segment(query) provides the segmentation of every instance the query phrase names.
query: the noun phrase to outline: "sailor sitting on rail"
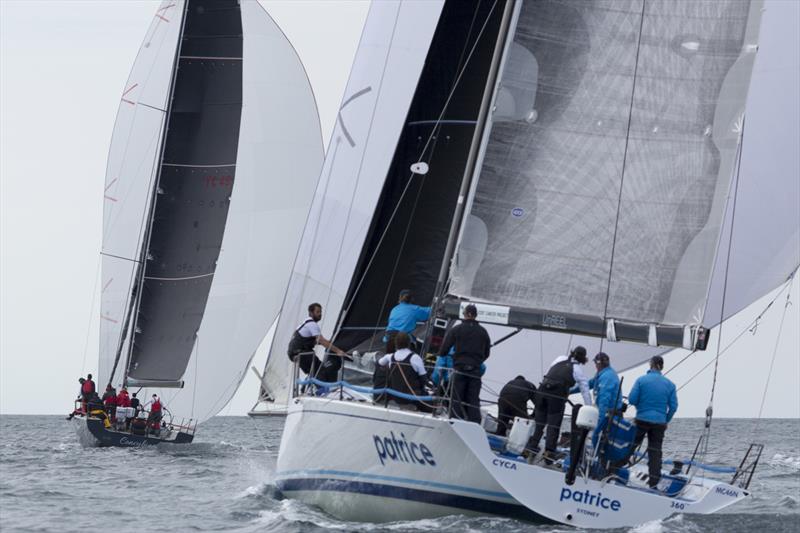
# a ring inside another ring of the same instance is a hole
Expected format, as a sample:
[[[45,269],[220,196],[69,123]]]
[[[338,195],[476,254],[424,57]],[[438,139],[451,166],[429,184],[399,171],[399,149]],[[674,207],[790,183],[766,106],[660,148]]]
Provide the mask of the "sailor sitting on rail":
[[[399,332],[394,338],[394,342],[397,352],[387,354],[378,360],[378,364],[383,367],[390,366],[386,382],[386,386],[394,391],[408,395],[417,396],[424,396],[427,379],[427,373],[422,358],[410,349],[410,338],[407,333]],[[415,404],[419,410],[430,411],[430,407],[421,402],[406,398],[390,395],[392,400],[400,404]]]

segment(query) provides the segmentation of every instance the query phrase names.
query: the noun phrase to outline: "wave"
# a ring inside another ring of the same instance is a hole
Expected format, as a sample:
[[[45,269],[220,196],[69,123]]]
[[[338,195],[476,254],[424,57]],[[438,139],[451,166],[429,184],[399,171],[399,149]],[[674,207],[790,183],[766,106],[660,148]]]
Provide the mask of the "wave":
[[[800,470],[800,457],[787,455],[776,453],[768,462],[769,465],[774,467],[781,468],[787,468],[791,469],[795,471]]]

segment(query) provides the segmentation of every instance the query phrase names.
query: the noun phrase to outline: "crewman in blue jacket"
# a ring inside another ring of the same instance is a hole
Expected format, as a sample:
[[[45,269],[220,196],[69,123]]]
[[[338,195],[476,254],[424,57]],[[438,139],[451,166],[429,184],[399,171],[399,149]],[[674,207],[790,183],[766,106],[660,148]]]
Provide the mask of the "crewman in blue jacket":
[[[592,445],[596,449],[599,437],[607,423],[609,409],[621,410],[622,406],[622,396],[619,390],[620,381],[616,372],[610,365],[610,358],[605,352],[599,352],[593,359],[596,369],[596,375],[589,380],[588,384],[595,397],[595,404],[599,412],[598,423],[592,435]],[[580,392],[577,385],[570,390],[570,394]]]
[[[637,408],[635,423],[637,428],[634,444],[634,449],[642,443],[646,435],[648,440],[648,460],[649,474],[648,483],[651,488],[655,487],[660,480],[661,475],[663,438],[668,425],[677,410],[678,404],[676,386],[668,379],[661,374],[664,364],[662,356],[653,356],[650,361],[650,368],[646,375],[639,377],[635,383],[628,397],[629,403]]]
[[[429,320],[431,311],[431,307],[424,307],[412,304],[412,295],[411,291],[407,289],[400,290],[398,303],[391,311],[383,340],[386,344],[386,353],[395,353],[394,338],[400,331],[408,334],[415,344],[416,340],[412,334],[416,328],[417,323]]]

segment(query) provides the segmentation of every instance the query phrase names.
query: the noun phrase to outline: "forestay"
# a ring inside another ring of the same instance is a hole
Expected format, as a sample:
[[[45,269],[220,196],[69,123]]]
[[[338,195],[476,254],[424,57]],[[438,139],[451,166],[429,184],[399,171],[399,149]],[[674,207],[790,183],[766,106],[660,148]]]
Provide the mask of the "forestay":
[[[359,259],[397,142],[442,8],[443,1],[419,2],[381,1],[371,5],[306,225],[270,352],[265,378],[267,391],[277,403],[287,402],[290,379],[290,366],[286,350],[291,334],[307,315],[307,305],[316,301],[324,306],[323,335],[330,337],[334,329]]]
[[[748,2],[666,2],[634,0],[626,2],[523,2],[511,48],[505,63],[493,117],[451,274],[450,294],[461,297],[565,315],[615,319],[639,324],[696,325],[701,323],[732,177],[735,173],[745,103],[757,41],[759,9]]]
[[[217,214],[227,211],[216,248],[216,260],[205,264],[206,270],[184,274],[185,282],[209,281],[205,304],[197,306],[196,323],[187,355],[180,355],[181,364],[170,363],[171,378],[183,379],[185,388],[164,393],[165,400],[172,411],[201,420],[211,417],[224,407],[236,390],[256,349],[278,313],[319,173],[323,154],[318,114],[309,82],[297,55],[285,36],[256,1],[243,1],[236,10],[241,11],[240,54],[216,54],[224,59],[203,59],[206,70],[217,71],[224,69],[215,63],[223,60],[227,67],[239,68],[238,80],[229,78],[206,93],[207,102],[216,97],[223,106],[240,101],[241,117],[230,160],[226,163],[202,161],[196,180],[186,182],[221,196],[222,206],[214,197]],[[180,220],[168,229],[202,227],[215,220],[198,211],[195,216]],[[139,351],[133,362],[158,353]],[[204,166],[235,163],[235,172],[229,167]],[[209,157],[209,151],[195,152],[194,157]],[[225,93],[238,86],[239,96]],[[101,360],[110,356],[101,346]],[[181,54],[208,58],[211,54]],[[223,21],[216,17],[206,28]],[[220,122],[215,120],[211,123],[219,132]]]

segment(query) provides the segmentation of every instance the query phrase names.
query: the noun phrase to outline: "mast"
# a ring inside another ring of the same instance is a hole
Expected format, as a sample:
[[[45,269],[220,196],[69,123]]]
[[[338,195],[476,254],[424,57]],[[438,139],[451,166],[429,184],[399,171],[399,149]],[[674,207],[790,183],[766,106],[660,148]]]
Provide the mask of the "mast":
[[[169,85],[167,105],[165,112],[164,125],[161,132],[159,154],[157,161],[158,168],[151,192],[147,220],[131,296],[131,303],[128,309],[124,329],[121,335],[116,357],[111,376],[113,378],[122,350],[127,332],[131,330],[131,339],[128,346],[123,376],[123,386],[127,386],[127,381],[130,359],[133,348],[133,333],[135,333],[139,307],[150,240],[152,233],[152,225],[155,213],[155,206],[159,188],[159,184],[163,167],[161,163],[165,152],[167,134],[169,127],[170,113],[174,96],[175,81],[176,81],[186,19],[186,16],[191,0],[186,0],[181,18],[181,26],[173,62],[172,76]],[[129,327],[133,321],[133,328]]]
[[[452,218],[451,225],[434,293],[433,307],[435,315],[440,303],[448,277],[450,264],[454,254],[464,215],[467,196],[471,187],[477,168],[478,155],[486,133],[485,128],[491,106],[496,94],[501,63],[514,33],[508,30],[513,26],[512,21],[518,13],[521,3],[512,0],[508,0],[505,5],[497,40],[489,70],[475,130],[470,148],[464,173],[458,195],[456,208]],[[432,322],[429,322],[423,353],[427,348]]]

